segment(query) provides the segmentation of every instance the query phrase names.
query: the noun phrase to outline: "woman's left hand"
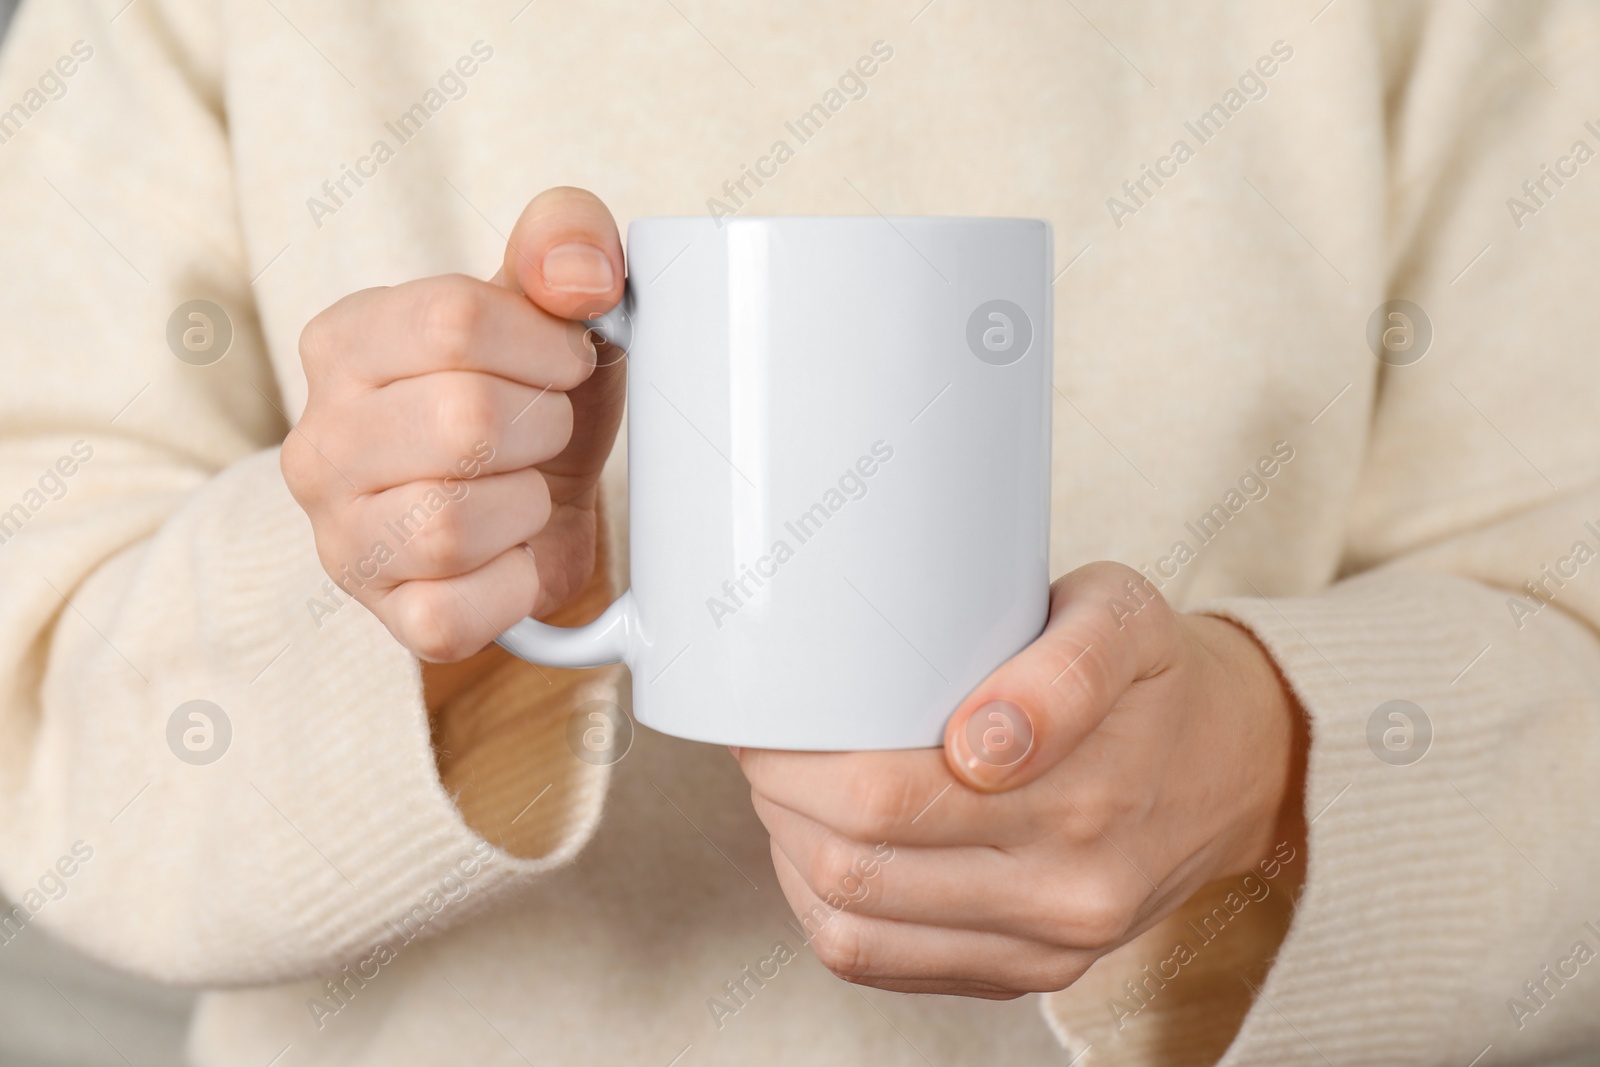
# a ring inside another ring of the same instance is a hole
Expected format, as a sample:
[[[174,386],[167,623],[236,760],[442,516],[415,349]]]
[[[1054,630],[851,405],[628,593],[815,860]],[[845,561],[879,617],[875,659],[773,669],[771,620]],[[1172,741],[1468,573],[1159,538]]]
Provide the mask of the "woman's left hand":
[[[1038,639],[988,677],[951,717],[943,750],[825,753],[746,750],[736,753],[751,784],[755,809],[769,831],[776,874],[818,957],[839,977],[885,989],[1000,999],[1065,988],[1100,957],[1166,917],[1204,883],[1250,869],[1300,831],[1305,730],[1302,712],[1265,653],[1246,631],[1218,617],[1176,614],[1141,574],[1118,564],[1097,562],[1054,583],[1049,624]]]

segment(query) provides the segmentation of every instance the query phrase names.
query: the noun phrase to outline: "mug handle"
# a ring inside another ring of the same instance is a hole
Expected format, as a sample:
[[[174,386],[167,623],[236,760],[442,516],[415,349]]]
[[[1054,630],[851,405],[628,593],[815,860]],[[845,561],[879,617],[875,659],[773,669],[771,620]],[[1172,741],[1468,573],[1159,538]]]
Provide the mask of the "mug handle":
[[[495,644],[527,662],[553,667],[586,668],[627,661],[631,644],[637,631],[637,623],[630,591],[625,591],[598,618],[584,626],[569,628],[551,626],[528,617],[516,623],[495,639]]]
[[[638,620],[631,591],[624,591],[597,619],[583,626],[569,628],[552,626],[528,617],[516,623],[496,638],[495,643],[512,654],[531,663],[560,668],[586,668],[627,661],[638,634]],[[610,311],[590,318],[591,328],[602,340],[626,352],[632,345],[633,290],[631,283],[626,283],[622,300]]]

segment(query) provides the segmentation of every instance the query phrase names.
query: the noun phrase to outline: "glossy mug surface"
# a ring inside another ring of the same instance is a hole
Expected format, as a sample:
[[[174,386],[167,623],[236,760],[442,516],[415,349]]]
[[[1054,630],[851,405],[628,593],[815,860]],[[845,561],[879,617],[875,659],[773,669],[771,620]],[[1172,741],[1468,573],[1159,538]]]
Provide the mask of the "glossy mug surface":
[[[565,630],[525,619],[498,638],[504,648],[536,664],[577,667],[624,661],[632,671],[636,720],[676,737],[740,746],[822,751],[938,746],[949,715],[986,674],[1038,636],[1047,615],[1052,365],[1052,238],[1048,222],[1020,218],[866,217],[650,218],[629,226],[627,297],[595,327],[626,350],[631,588],[592,625]]]

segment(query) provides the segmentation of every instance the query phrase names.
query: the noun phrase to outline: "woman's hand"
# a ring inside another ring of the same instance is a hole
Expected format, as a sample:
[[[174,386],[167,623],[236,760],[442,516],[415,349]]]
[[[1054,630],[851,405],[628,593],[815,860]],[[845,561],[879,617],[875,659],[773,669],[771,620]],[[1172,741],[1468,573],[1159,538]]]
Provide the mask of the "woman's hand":
[[[1304,716],[1264,652],[1244,630],[1214,617],[1175,614],[1144,577],[1120,564],[1098,563],[1077,570],[1054,584],[1048,628],[1033,644],[994,672],[954,713],[941,750],[814,754],[746,749],[737,754],[752,787],[755,809],[770,832],[776,873],[819,958],[840,977],[889,990],[1002,998],[1065,988],[1103,955],[1153,925],[1214,878],[1243,872],[1271,854],[1277,841],[1301,837]]]
[[[454,274],[351,294],[314,318],[301,336],[301,353],[309,388],[307,409],[282,447],[281,462],[288,488],[310,517],[321,562],[335,582],[373,612],[402,644],[424,660],[446,662],[468,657],[525,614],[548,615],[583,592],[596,568],[598,480],[621,417],[624,378],[620,352],[605,346],[597,353],[583,321],[615,305],[623,293],[623,253],[613,217],[598,199],[583,190],[557,187],[531,201],[512,233],[500,272],[488,282]]]

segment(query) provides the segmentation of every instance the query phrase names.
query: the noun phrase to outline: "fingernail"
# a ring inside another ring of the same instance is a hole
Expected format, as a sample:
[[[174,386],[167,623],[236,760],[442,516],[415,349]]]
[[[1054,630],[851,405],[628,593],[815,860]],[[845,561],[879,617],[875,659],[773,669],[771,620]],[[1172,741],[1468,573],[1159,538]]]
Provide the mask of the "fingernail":
[[[955,738],[957,760],[972,781],[984,785],[1001,785],[1033,747],[1034,729],[1031,719],[1023,708],[1011,701],[995,700],[982,705],[973,712]]]
[[[554,291],[588,293],[607,293],[614,286],[614,274],[609,257],[599,249],[589,244],[573,242],[555,246],[546,253],[542,265],[542,271],[547,287]]]
[[[728,746],[728,749],[735,759],[739,758],[743,748],[732,746]]]

